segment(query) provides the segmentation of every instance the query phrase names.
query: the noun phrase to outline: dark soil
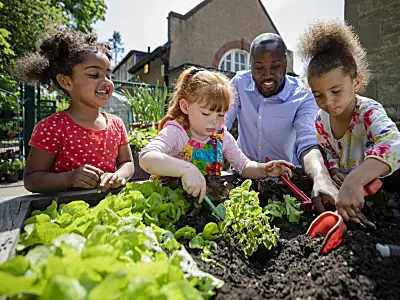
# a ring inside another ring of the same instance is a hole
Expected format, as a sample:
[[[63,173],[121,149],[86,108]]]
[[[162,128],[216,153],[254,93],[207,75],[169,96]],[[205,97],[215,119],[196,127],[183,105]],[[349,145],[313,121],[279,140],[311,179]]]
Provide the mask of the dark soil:
[[[300,223],[290,224],[284,220],[276,223],[281,232],[278,246],[271,251],[267,251],[261,247],[252,257],[248,258],[231,242],[223,239],[217,240],[218,248],[212,256],[224,269],[213,264],[206,264],[201,259],[201,250],[188,249],[202,269],[225,281],[225,285],[220,289],[214,299],[361,299],[400,299],[400,258],[381,258],[375,247],[376,243],[389,244],[400,244],[400,219],[394,217],[386,212],[392,208],[385,206],[389,197],[392,207],[400,204],[398,195],[390,195],[382,191],[373,201],[385,200],[384,210],[380,204],[378,212],[371,211],[378,229],[366,231],[348,224],[348,229],[341,246],[326,255],[320,255],[317,240],[304,236],[308,226],[308,219],[313,216],[308,212]],[[269,198],[280,198],[282,194],[289,192],[279,182],[275,183],[256,182],[253,187],[261,190],[260,197],[264,202]],[[192,225],[199,233],[207,222],[212,221],[210,214],[203,208],[199,216],[184,217],[177,226]],[[292,180],[307,193],[307,189],[311,189],[310,184],[299,174]]]

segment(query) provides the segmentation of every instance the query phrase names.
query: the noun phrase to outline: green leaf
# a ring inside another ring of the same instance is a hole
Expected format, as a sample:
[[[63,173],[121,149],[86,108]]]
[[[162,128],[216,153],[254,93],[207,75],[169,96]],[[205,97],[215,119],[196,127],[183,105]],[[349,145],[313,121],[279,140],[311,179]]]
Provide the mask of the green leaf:
[[[214,235],[219,234],[219,229],[217,224],[213,222],[211,222],[207,224],[206,225],[203,230],[202,235],[203,239],[206,240],[215,240],[218,238]]]
[[[24,292],[35,295],[40,295],[43,288],[40,284],[34,285],[37,281],[36,276],[25,277],[23,276],[14,276],[6,272],[0,271],[0,296],[9,296]]]
[[[30,266],[29,262],[28,262],[24,256],[18,255],[12,259],[3,263],[0,267],[0,271],[6,272],[14,276],[23,276],[28,270]]]
[[[55,277],[50,279],[49,282],[39,300],[55,300],[53,299],[62,300],[68,300],[77,299],[75,300],[85,299],[87,293],[85,289],[81,286],[78,280],[59,275]]]
[[[104,281],[93,289],[91,291],[88,296],[88,300],[106,300],[111,299],[117,294],[127,287],[129,280],[128,274],[127,270],[121,270],[117,272],[112,274],[111,274],[106,277]]]
[[[192,249],[203,249],[205,245],[205,242],[201,234],[197,235],[189,241],[189,247]]]
[[[174,235],[175,237],[175,239],[183,238],[187,239],[191,239],[195,237],[196,235],[196,231],[193,227],[187,226],[185,226],[176,231]]]
[[[295,198],[288,195],[283,195],[284,198],[286,206],[286,212],[289,222],[299,222],[302,214],[302,212],[300,209],[300,205],[295,203],[296,199]]]

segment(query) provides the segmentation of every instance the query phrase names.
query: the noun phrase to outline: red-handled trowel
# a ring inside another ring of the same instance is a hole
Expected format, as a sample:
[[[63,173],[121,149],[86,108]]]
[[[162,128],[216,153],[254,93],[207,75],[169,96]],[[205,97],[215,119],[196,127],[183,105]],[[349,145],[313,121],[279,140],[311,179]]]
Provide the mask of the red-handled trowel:
[[[318,236],[318,234],[322,235],[324,238],[320,251],[321,254],[326,254],[331,250],[337,248],[341,243],[343,239],[343,235],[346,230],[346,226],[343,221],[342,217],[335,212],[327,211],[318,216],[311,224],[306,234],[314,238]],[[382,182],[378,178],[367,184],[364,188],[364,197],[375,193],[382,187]]]

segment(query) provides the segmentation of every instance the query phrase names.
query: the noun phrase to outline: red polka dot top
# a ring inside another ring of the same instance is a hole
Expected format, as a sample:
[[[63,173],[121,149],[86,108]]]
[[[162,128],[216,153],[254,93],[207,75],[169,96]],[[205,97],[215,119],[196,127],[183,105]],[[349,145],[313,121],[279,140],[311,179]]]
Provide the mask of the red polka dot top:
[[[35,126],[29,144],[31,146],[56,155],[55,160],[50,172],[57,173],[66,172],[76,169],[85,164],[89,164],[106,172],[115,172],[117,167],[117,159],[119,151],[119,147],[128,143],[129,141],[125,127],[121,119],[113,115],[101,112],[107,121],[106,129],[100,130],[93,130],[85,128],[79,125],[72,120],[65,111],[61,111],[54,114],[49,117],[42,120]]]

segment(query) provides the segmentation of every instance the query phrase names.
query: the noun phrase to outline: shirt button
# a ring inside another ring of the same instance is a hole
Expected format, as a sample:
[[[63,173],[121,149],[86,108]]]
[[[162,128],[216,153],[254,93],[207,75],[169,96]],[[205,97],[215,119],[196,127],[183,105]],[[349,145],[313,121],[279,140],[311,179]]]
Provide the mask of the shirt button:
[[[262,119],[261,115],[260,117],[259,115],[259,119]]]
[[[262,100],[265,102],[267,102],[267,99]]]
[[[257,147],[260,149],[261,149],[261,146]]]
[[[259,134],[262,134],[262,131],[260,131]]]

